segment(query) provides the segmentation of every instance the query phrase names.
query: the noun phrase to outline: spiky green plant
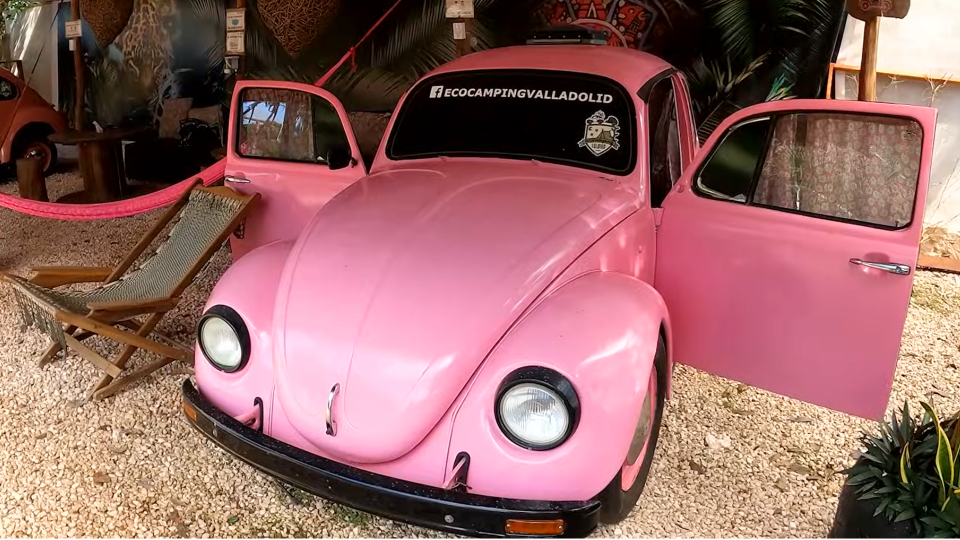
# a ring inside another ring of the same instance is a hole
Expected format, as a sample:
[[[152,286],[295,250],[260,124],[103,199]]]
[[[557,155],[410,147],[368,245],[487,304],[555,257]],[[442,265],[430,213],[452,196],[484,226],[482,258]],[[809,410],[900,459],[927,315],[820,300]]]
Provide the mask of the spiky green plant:
[[[882,515],[895,523],[908,522],[915,536],[942,538],[957,537],[960,533],[960,489],[957,485],[956,455],[960,448],[960,422],[957,415],[941,423],[932,406],[926,403],[921,404],[925,412],[920,422],[916,421],[910,413],[909,405],[905,402],[899,419],[893,412],[889,422],[881,423],[879,435],[864,434],[862,439],[865,449],[857,463],[845,472],[849,475],[847,483],[855,487],[860,500],[877,500],[874,516]]]
[[[923,402],[926,416],[930,418],[931,436],[936,442],[934,457],[934,467],[937,483],[937,505],[930,514],[919,518],[925,525],[929,536],[937,538],[960,538],[960,413],[947,421],[941,423],[933,407]],[[916,478],[924,472],[914,470],[914,464],[908,444],[901,458],[901,481],[908,486],[927,481]]]

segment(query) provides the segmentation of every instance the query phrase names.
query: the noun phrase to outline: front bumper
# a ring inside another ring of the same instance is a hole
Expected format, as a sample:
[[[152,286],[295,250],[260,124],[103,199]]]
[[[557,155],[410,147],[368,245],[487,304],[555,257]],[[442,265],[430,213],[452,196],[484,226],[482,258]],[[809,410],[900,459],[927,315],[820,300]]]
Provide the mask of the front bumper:
[[[506,532],[506,520],[564,521],[562,533],[537,536],[585,537],[597,527],[600,505],[599,501],[557,502],[505,499],[447,490],[378,475],[323,458],[262,434],[227,415],[205,399],[188,378],[183,384],[182,393],[185,415],[193,426],[217,444],[245,462],[284,482],[321,497],[356,509],[397,521],[462,535],[482,537],[502,537],[525,536]]]

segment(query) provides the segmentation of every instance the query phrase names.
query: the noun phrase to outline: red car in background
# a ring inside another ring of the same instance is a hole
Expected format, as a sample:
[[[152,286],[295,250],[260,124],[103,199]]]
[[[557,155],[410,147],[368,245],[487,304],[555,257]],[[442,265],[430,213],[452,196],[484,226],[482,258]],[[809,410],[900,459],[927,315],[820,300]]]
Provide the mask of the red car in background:
[[[45,175],[50,173],[56,164],[57,156],[56,146],[46,139],[50,134],[67,131],[67,120],[64,114],[58,111],[22,79],[23,70],[20,61],[0,65],[0,166],[15,164],[16,160],[33,153],[39,154],[43,161],[43,171]]]

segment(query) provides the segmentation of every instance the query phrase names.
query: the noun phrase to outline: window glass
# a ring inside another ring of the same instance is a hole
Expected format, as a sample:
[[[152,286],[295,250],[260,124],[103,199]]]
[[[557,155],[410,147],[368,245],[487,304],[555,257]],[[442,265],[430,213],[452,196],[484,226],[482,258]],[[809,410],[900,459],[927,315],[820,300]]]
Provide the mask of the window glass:
[[[15,99],[17,95],[16,87],[10,82],[6,80],[0,79],[0,101],[7,101]]]
[[[915,121],[901,118],[845,113],[818,113],[787,114],[778,118],[754,196],[755,204],[822,216],[895,228],[907,227],[912,219],[920,167],[922,130]]]
[[[386,150],[391,159],[406,159],[442,156],[476,156],[547,161],[627,175],[635,166],[636,141],[635,114],[632,98],[620,85],[609,79],[561,71],[495,70],[444,74],[430,78],[413,89],[399,113]]]
[[[697,180],[698,191],[708,196],[720,199],[745,203],[749,195],[763,151],[770,124],[770,118],[762,118],[744,123],[734,127],[720,142],[701,171]]]
[[[244,157],[324,164],[331,148],[349,149],[349,144],[340,118],[333,106],[325,100],[312,94],[293,90],[250,88],[243,90],[240,101],[237,153]]]
[[[676,102],[673,84],[670,79],[664,79],[655,85],[648,100],[648,123],[650,127],[650,194],[652,207],[659,207],[681,174],[681,162]]]

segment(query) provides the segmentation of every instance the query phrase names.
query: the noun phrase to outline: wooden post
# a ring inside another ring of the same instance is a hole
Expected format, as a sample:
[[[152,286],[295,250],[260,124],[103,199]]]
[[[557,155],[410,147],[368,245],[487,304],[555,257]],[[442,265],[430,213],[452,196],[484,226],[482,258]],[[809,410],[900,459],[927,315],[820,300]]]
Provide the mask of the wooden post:
[[[24,157],[16,161],[18,185],[18,190],[21,198],[45,202],[49,202],[48,196],[42,172],[42,160],[38,157]]]
[[[472,42],[473,35],[472,30],[472,25],[473,19],[461,18],[456,19],[452,19],[454,36],[457,52],[460,57],[473,53]]]
[[[880,17],[871,17],[864,21],[864,37],[861,62],[858,99],[862,101],[876,101],[877,65]]]
[[[473,52],[473,19],[475,16],[474,0],[445,0],[445,17],[452,22],[452,26],[453,36],[458,56],[462,57]]]
[[[246,55],[241,55],[238,61],[238,67],[236,75],[236,79],[239,80],[243,79],[243,76],[245,72],[246,60],[245,62]],[[246,9],[246,0],[236,0],[236,7]],[[244,30],[245,36],[247,32]]]
[[[78,130],[82,130],[84,126],[84,107],[85,97],[84,75],[85,69],[82,54],[82,38],[73,38],[74,48],[73,54],[74,58],[75,78],[76,89],[75,106],[75,122],[74,129]],[[78,21],[81,19],[80,12],[80,0],[71,0],[71,21]]]

